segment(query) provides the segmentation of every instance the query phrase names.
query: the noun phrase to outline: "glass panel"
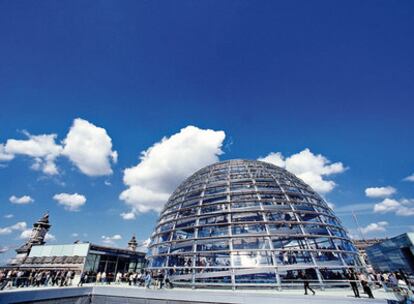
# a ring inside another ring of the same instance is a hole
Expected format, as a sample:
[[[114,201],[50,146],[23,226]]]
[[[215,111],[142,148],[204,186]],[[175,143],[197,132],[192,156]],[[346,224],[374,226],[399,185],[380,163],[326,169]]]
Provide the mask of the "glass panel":
[[[194,219],[184,219],[182,220],[177,220],[175,228],[176,229],[190,227],[194,227],[196,223],[196,220]]]
[[[194,228],[188,228],[186,229],[182,229],[174,231],[173,236],[173,240],[182,240],[192,238],[194,237]]]
[[[264,224],[246,224],[242,225],[235,225],[232,227],[232,231],[233,235],[250,234],[261,233],[265,233],[265,228]]]
[[[232,222],[250,222],[263,221],[263,217],[261,213],[257,212],[253,213],[251,212],[247,212],[249,213],[233,213],[232,216]]]
[[[236,275],[235,278],[235,282],[238,284],[275,284],[276,282],[276,278],[275,273],[276,272],[272,271],[270,272],[266,272],[250,274],[240,275]]]
[[[269,231],[269,233],[274,234],[289,234],[287,235],[296,234],[301,234],[301,230],[299,225],[295,224],[270,224],[268,225]]]
[[[329,233],[325,226],[321,225],[313,225],[305,224],[304,227],[305,233],[315,235],[329,235]]]
[[[304,263],[309,264],[313,263],[312,260],[310,253],[306,251],[295,251],[290,250],[286,251],[280,251],[276,253],[276,255],[279,264],[288,265],[300,263]]]
[[[234,209],[246,209],[250,208],[252,209],[256,209],[260,208],[260,203],[259,201],[253,202],[244,201],[242,202],[234,202],[231,204],[231,208]]]
[[[166,261],[166,257],[165,256],[162,256],[158,257],[154,257],[151,262],[151,267],[164,267]]]
[[[200,227],[198,230],[198,237],[208,237],[217,236],[228,235],[228,229],[229,229],[227,225],[223,226],[212,226]]]
[[[231,183],[230,188],[231,191],[255,191],[255,189],[252,181],[244,181],[246,182]]]
[[[210,240],[201,241],[203,240],[197,241],[197,251],[212,251],[229,250],[229,244],[227,240],[219,240],[221,239],[214,240],[208,239]]]
[[[223,212],[227,210],[227,204],[216,204],[218,205],[213,205],[203,206],[201,209],[201,214],[204,214],[218,212]]]
[[[267,239],[261,238],[244,238],[242,239],[233,239],[233,249],[270,249],[270,245]]]
[[[202,283],[206,284],[210,283],[210,284],[214,283],[219,284],[231,284],[231,277],[229,276],[219,276],[219,277],[201,278],[196,277],[195,280],[196,283]]]
[[[159,235],[158,238],[158,242],[162,242],[169,241],[170,237],[170,233],[171,234],[169,231],[168,233],[164,233]]]
[[[227,200],[227,196],[215,196],[217,197],[208,198],[204,198],[203,201],[203,205],[211,204],[221,202],[226,202]]]
[[[232,255],[233,265],[237,267],[253,267],[260,266],[273,265],[272,261],[272,257],[266,252],[235,252],[237,253],[232,253]]]
[[[192,252],[193,250],[193,242],[189,241],[191,242],[185,242],[173,243],[171,246],[170,253],[172,254],[182,252]],[[167,253],[168,246],[166,249],[161,252],[159,252],[159,254],[163,253]]]
[[[216,254],[201,254],[197,255],[196,264],[196,265],[201,266],[205,265],[207,267],[205,268],[212,267],[220,267],[227,266],[227,267],[231,265],[230,260],[229,254],[227,253],[218,253]]]
[[[205,190],[205,194],[204,195],[206,196],[218,193],[222,193],[227,191],[227,185],[222,185],[224,186],[220,186],[208,188]]]
[[[297,221],[293,212],[288,212],[284,213],[280,212],[266,212],[265,214],[268,222],[269,221]]]
[[[162,232],[170,230],[173,228],[173,224],[174,223],[170,222],[169,223],[161,225],[157,230],[159,231],[157,232]]]
[[[228,222],[227,217],[228,219],[227,215],[220,215],[216,216],[213,216],[201,218],[199,220],[199,225],[214,224],[222,223],[226,223]]]

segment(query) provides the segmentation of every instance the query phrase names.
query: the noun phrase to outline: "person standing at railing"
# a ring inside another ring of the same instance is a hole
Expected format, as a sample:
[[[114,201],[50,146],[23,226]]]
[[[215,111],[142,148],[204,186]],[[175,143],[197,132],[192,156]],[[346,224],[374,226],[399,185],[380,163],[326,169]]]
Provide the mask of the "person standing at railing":
[[[87,273],[83,272],[82,271],[80,278],[80,282],[79,280],[78,287],[84,286],[82,285],[85,283],[87,279]]]
[[[367,277],[362,273],[361,272],[358,276],[358,278],[360,281],[364,291],[368,296],[368,297],[373,299],[374,297],[371,290],[370,286],[369,286]]]
[[[115,284],[120,285],[122,276],[122,273],[118,271],[116,274],[115,283]]]
[[[96,278],[95,283],[99,284],[101,281],[101,274],[102,276],[101,272],[98,272],[96,276]]]
[[[352,289],[355,297],[359,298],[360,296],[358,287],[357,282],[357,278],[353,270],[351,269],[350,269],[347,274],[347,279],[348,279]]]

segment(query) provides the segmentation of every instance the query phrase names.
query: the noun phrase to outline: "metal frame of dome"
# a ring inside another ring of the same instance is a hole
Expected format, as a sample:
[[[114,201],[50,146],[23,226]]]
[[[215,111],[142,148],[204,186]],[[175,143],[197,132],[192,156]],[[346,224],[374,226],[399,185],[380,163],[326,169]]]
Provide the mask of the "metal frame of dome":
[[[152,236],[147,256],[149,270],[160,270],[167,271],[171,280],[177,285],[196,287],[230,287],[234,289],[242,287],[273,288],[292,287],[302,283],[297,278],[300,273],[304,273],[322,288],[349,284],[343,275],[345,270],[352,268],[359,270],[363,267],[358,256],[358,252],[347,235],[340,221],[322,198],[300,179],[286,170],[265,162],[246,160],[230,160],[211,165],[199,170],[181,184],[171,196],[162,211]]]

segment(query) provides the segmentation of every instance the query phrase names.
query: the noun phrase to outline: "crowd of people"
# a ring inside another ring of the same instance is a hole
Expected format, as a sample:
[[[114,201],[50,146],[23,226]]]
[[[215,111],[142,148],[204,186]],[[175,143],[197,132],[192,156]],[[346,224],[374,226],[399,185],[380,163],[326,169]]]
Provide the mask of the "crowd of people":
[[[115,273],[107,272],[81,272],[79,280],[75,280],[76,275],[80,274],[74,270],[38,270],[34,269],[20,270],[7,269],[5,270],[0,270],[0,290],[15,288],[34,287],[45,287],[52,286],[60,287],[77,285],[82,286],[87,283],[102,284],[127,284],[130,286],[144,286],[148,288],[155,286],[162,289],[164,285],[169,288],[174,288],[170,280],[167,272],[160,271],[156,272],[145,271],[131,272],[119,272]]]
[[[0,290],[11,288],[33,287],[48,286],[72,286],[74,278],[75,278],[76,272],[72,270],[42,270],[29,269],[25,270],[0,270]]]
[[[168,273],[163,271],[146,271],[142,270],[138,272],[123,272],[112,273],[100,272],[96,273],[92,272],[85,272],[81,274],[80,280],[78,286],[81,286],[86,283],[105,284],[111,285],[111,283],[117,285],[123,284],[127,284],[130,286],[144,286],[150,288],[152,285],[162,289],[164,285],[170,288],[173,288],[173,285],[169,278]]]
[[[88,284],[111,284],[120,285],[139,286],[147,288],[174,288],[170,278],[171,274],[167,271],[147,271],[107,273],[105,272],[86,272],[80,273],[74,270],[40,270],[32,269],[20,270],[6,269],[0,271],[0,290],[13,288],[58,286],[59,287]],[[370,274],[358,273],[351,269],[335,275],[335,280],[348,280],[355,297],[361,297],[360,287],[367,297],[374,298],[372,290],[382,288],[386,292],[395,294],[395,303],[414,303],[413,288],[413,282],[402,272],[397,272]],[[289,273],[283,278],[292,282],[302,282],[306,296],[309,290],[313,295],[317,292],[311,287],[311,282],[316,281],[316,272],[310,268],[306,271],[299,271],[297,274]],[[328,274],[321,269],[321,275],[326,279]]]

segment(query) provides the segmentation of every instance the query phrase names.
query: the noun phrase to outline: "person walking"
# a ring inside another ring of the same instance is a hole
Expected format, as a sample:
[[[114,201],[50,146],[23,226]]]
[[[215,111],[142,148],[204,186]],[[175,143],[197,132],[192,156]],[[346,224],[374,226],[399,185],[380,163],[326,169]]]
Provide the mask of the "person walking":
[[[357,283],[357,278],[353,270],[351,269],[350,269],[347,274],[347,279],[348,279],[355,297],[357,298],[361,298],[360,297],[359,291]]]
[[[145,280],[145,287],[149,289],[151,284],[152,279],[151,274],[149,271],[146,273]]]
[[[301,272],[300,278],[302,279],[304,286],[305,295],[308,295],[308,288],[314,295],[316,294],[314,290],[310,287],[309,278],[308,274],[305,272]]]
[[[371,290],[370,286],[369,286],[367,277],[362,273],[360,273],[358,277],[358,278],[360,281],[363,288],[364,294],[365,292],[368,296],[368,297],[373,299],[374,297]]]

